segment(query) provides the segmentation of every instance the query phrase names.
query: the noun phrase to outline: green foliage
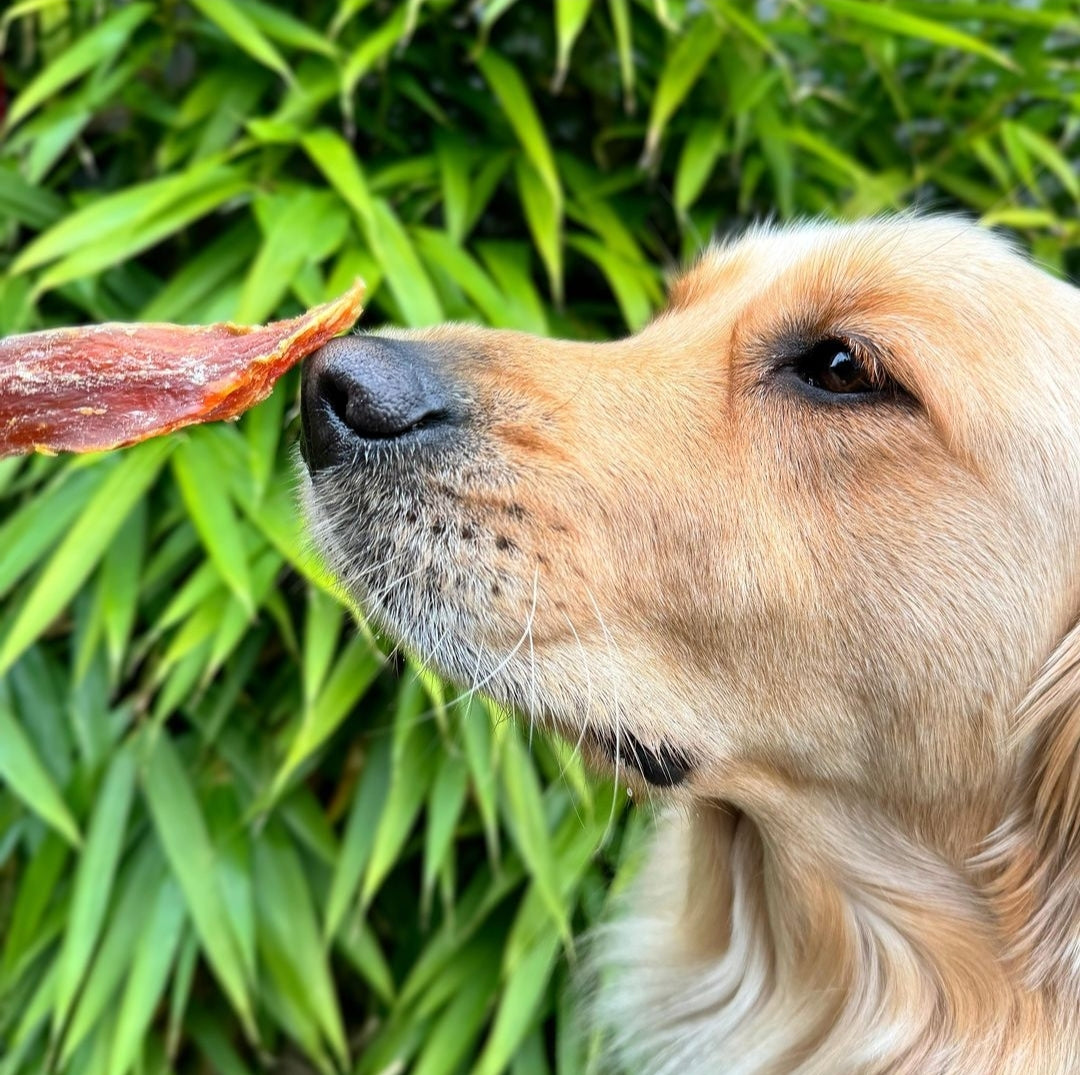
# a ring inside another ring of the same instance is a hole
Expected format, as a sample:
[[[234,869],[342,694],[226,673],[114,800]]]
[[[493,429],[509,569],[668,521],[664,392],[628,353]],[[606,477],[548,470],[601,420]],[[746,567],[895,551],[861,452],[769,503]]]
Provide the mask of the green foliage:
[[[603,913],[607,891],[630,872],[643,820],[609,784],[591,779],[570,747],[538,737],[382,650],[343,607],[297,523],[293,453],[296,374],[246,418],[97,457],[0,461],[0,1075],[290,1071],[584,1073],[596,1057],[566,982],[579,959],[573,938]],[[1035,3],[683,0],[478,0],[312,0],[299,6],[258,0],[128,3],[99,0],[16,0],[1,17],[6,114],[0,171],[0,333],[105,319],[261,320],[325,300],[360,273],[371,285],[367,322],[424,325],[451,318],[588,338],[638,328],[663,302],[663,273],[709,239],[751,218],[958,207],[1015,230],[1050,268],[1074,269],[1080,238],[1080,22],[1070,1]]]

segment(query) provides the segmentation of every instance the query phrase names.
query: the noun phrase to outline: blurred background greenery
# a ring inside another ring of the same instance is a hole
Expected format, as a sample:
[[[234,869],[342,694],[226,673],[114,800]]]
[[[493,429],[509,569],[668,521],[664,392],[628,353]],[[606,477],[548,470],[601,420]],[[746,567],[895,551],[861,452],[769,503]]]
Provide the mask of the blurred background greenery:
[[[647,817],[558,743],[528,736],[480,700],[445,688],[356,624],[304,543],[295,500],[296,373],[246,418],[95,457],[0,459],[0,1075],[179,1072],[577,1073],[595,1068],[598,1042],[582,1030],[570,979],[581,958],[580,937],[631,875]],[[5,123],[0,151],[0,334],[103,319],[262,321],[325,300],[361,274],[371,286],[366,324],[467,321],[594,338],[639,328],[663,302],[665,276],[707,241],[752,219],[958,208],[1013,231],[1054,272],[1075,271],[1080,243],[1080,23],[1071,0],[1020,3],[745,0],[309,0],[292,4],[262,0],[16,0],[0,16]]]

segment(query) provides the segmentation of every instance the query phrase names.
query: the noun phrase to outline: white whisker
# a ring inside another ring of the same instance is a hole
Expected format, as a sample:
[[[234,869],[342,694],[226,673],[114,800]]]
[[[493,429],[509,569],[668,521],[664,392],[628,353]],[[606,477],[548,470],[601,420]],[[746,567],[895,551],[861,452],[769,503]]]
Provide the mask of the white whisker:
[[[584,738],[588,730],[592,706],[592,682],[588,657],[577,631],[568,614],[564,613],[564,617],[574,637],[582,657],[582,667],[584,674],[586,689],[585,711],[581,720],[581,727],[577,738],[573,745],[567,758],[560,769],[558,778],[565,781],[567,769],[575,757],[579,756]],[[585,824],[578,809],[576,799],[572,800],[575,813],[580,823]]]
[[[466,691],[453,700],[452,704],[456,704],[475,695],[477,691],[497,677],[507,666],[531,635],[531,629],[537,605],[538,595],[538,567],[534,579],[534,585],[532,602],[526,623],[517,642],[496,667],[480,679],[475,681]]]

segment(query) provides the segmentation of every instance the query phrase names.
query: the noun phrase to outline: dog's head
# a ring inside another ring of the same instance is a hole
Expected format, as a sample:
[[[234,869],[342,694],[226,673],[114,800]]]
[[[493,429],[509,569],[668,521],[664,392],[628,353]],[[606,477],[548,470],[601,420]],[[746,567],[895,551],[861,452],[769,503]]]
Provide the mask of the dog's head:
[[[451,678],[482,690],[657,784],[735,800],[760,777],[831,788],[901,808],[984,791],[1012,757],[1006,743],[1022,695],[1080,607],[1080,303],[1075,290],[1035,269],[996,238],[956,220],[905,220],[760,231],[709,252],[674,286],[669,307],[635,337],[598,346],[460,326],[338,339],[307,362],[302,393],[309,518],[330,562],[375,621]]]

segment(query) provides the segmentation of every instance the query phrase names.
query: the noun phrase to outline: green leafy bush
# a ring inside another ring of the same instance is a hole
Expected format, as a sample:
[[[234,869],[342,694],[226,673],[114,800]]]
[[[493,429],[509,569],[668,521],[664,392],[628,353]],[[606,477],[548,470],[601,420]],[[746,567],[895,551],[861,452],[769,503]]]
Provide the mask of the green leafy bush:
[[[198,429],[97,458],[0,460],[0,1075],[280,1071],[581,1073],[594,1066],[598,1042],[583,1032],[568,979],[579,959],[576,941],[630,875],[645,820],[611,784],[590,778],[570,747],[539,738],[382,648],[339,602],[296,521],[294,454],[296,374],[239,423]],[[662,304],[665,274],[710,238],[752,218],[958,207],[1013,230],[1053,269],[1075,268],[1080,235],[1080,26],[1071,3],[871,2],[528,0],[365,0],[136,2],[17,0],[2,15],[5,124],[0,160],[0,334],[105,319],[258,321],[320,302],[361,274],[371,286],[367,324],[465,320],[586,338],[637,329]]]

